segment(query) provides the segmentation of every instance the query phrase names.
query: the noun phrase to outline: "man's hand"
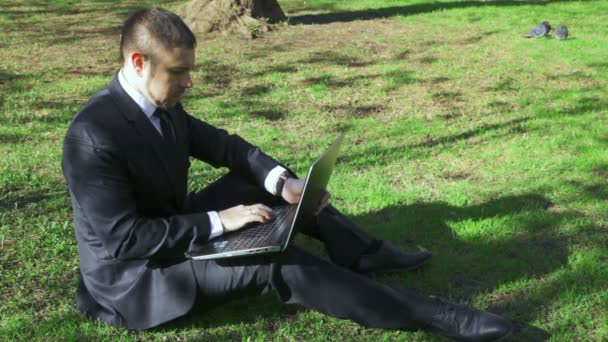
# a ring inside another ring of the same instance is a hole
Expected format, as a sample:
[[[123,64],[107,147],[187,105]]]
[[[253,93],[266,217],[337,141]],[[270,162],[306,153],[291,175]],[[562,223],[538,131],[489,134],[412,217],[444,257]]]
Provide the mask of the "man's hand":
[[[291,204],[295,204],[299,201],[303,191],[305,183],[305,180],[298,179],[294,178],[287,178],[283,187],[281,195],[284,200]],[[321,210],[329,205],[330,192],[324,191],[319,203],[318,207],[314,214],[315,216],[318,215]]]
[[[255,222],[266,223],[273,219],[272,209],[262,204],[255,204],[253,205],[240,205],[217,212],[224,228],[224,232],[231,232],[239,230],[249,223]]]

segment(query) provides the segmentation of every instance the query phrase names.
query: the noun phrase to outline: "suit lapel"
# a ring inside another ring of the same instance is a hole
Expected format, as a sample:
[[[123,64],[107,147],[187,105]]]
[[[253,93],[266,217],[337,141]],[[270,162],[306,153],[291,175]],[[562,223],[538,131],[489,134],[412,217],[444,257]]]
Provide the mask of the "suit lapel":
[[[176,192],[175,196],[178,207],[181,207],[182,198],[186,191],[186,182],[187,174],[183,174],[183,158],[188,156],[179,147],[183,140],[183,136],[177,128],[177,124],[175,130],[177,142],[176,144],[165,142],[161,136],[145,114],[141,111],[137,104],[132,100],[120,85],[116,75],[108,87],[110,91],[126,119],[131,123],[137,132],[148,146],[151,146],[161,163],[171,185],[171,189]]]

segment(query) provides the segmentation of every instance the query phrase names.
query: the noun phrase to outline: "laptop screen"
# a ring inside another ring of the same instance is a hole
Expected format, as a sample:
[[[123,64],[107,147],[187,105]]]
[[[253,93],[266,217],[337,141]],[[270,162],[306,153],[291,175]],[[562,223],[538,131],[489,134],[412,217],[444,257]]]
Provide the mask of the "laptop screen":
[[[296,213],[297,217],[293,225],[292,229],[279,229],[290,233],[280,242],[284,248],[293,235],[293,231],[302,225],[309,224],[310,220],[314,218],[314,213],[318,206],[322,195],[327,186],[339,153],[340,146],[344,136],[343,132],[324,152],[312,165],[309,170],[305,183],[304,189],[298,205]]]

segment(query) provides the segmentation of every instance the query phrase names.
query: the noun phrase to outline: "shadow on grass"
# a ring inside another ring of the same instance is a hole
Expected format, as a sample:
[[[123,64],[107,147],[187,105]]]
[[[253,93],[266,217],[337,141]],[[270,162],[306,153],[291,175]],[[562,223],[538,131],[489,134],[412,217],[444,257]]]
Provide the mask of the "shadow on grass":
[[[44,133],[48,133],[48,128],[43,126],[59,124],[66,126],[80,107],[86,102],[79,98],[67,98],[41,99],[39,94],[34,95],[31,89],[47,82],[40,75],[25,73],[20,73],[10,70],[0,68],[0,109],[8,103],[5,111],[0,113],[0,125],[7,130],[0,132],[0,144],[15,144],[35,140],[47,140],[48,138]],[[23,127],[31,128],[25,131]],[[16,127],[20,129],[10,130]],[[97,75],[95,72],[90,75]]]
[[[24,25],[28,26],[27,34],[32,36],[28,41],[40,42],[50,46],[60,44],[69,44],[99,36],[115,36],[120,33],[120,24],[100,27],[98,22],[112,17],[107,14],[115,14],[124,19],[129,15],[143,8],[151,7],[154,3],[140,2],[119,2],[107,0],[90,1],[86,4],[71,3],[60,3],[33,1],[29,1],[3,6],[2,13],[8,15],[12,21],[3,25],[10,30]],[[181,3],[181,1],[171,0],[164,1],[163,6],[169,6],[175,3]],[[95,18],[95,27],[91,29],[88,18]]]
[[[608,108],[608,100],[603,99],[598,96],[591,97],[587,96],[577,101],[574,105],[563,109],[558,113],[566,115],[573,116],[588,114],[590,112],[594,112],[603,111]]]
[[[37,37],[37,41],[41,42],[49,46],[76,44],[82,41],[98,37],[108,37],[120,35],[120,26],[116,25],[102,28],[96,26],[94,30],[74,29],[75,28],[59,29],[55,30],[47,34],[42,34]]]
[[[476,205],[466,206],[454,206],[443,202],[423,203],[414,203],[410,205],[390,207],[356,218],[365,226],[375,228],[376,234],[410,249],[423,246],[434,252],[435,256],[428,269],[406,277],[413,288],[428,293],[436,293],[462,303],[469,303],[477,294],[490,293],[501,285],[526,280],[541,280],[537,288],[516,293],[494,294],[489,297],[487,310],[504,316],[514,321],[516,330],[511,340],[518,341],[530,340],[536,341],[549,339],[550,333],[528,324],[545,314],[544,310],[558,297],[577,283],[577,278],[570,272],[556,279],[549,277],[554,273],[567,267],[570,245],[579,244],[592,248],[602,248],[602,242],[595,241],[593,233],[576,233],[566,236],[555,229],[561,222],[583,218],[583,214],[576,212],[559,213],[553,210],[554,204],[544,197],[536,194],[515,196],[505,196]],[[600,290],[599,283],[594,286],[581,289],[580,294],[588,294]],[[477,232],[468,231],[466,226],[469,222],[479,227]],[[589,279],[594,279],[592,274],[584,274]]]
[[[337,22],[349,22],[357,20],[369,20],[399,16],[405,16],[444,10],[468,8],[489,7],[507,7],[527,5],[544,6],[549,2],[543,1],[521,1],[503,0],[501,1],[465,1],[443,2],[420,3],[403,6],[395,6],[375,9],[347,11],[318,14],[309,14],[290,16],[289,23],[293,25],[302,24],[327,24]],[[564,2],[567,0],[557,0],[551,2]],[[299,10],[306,10],[302,8]]]
[[[10,82],[14,82],[14,81],[27,79],[32,77],[32,75],[30,74],[19,74],[3,68],[0,68],[0,86],[6,86],[6,85],[10,86]]]
[[[418,142],[389,147],[379,147],[373,145],[361,151],[355,152],[339,157],[339,161],[353,166],[362,164],[367,165],[370,163],[376,165],[383,165],[392,162],[397,158],[419,159],[428,156],[432,151],[428,148],[438,146],[449,147],[450,145],[466,141],[484,134],[489,134],[494,138],[524,131],[524,123],[531,119],[527,117],[517,118],[494,124],[482,124],[475,128],[464,131],[456,134],[440,136],[434,136],[429,133]],[[398,143],[402,140],[400,132],[391,133],[387,131],[386,135],[395,137],[395,142]],[[466,144],[471,145],[472,141]]]
[[[298,71],[298,69],[296,66],[285,64],[269,64],[264,70],[257,72],[251,74],[252,77],[262,76],[265,75],[272,73],[294,73]]]
[[[36,77],[34,74],[28,73],[19,73],[9,69],[0,68],[0,108],[4,107],[5,100],[5,96],[12,93],[20,90],[26,88],[31,81]]]
[[[26,139],[24,135],[17,134],[13,133],[0,133],[0,144],[16,144]]]
[[[593,244],[586,236],[561,236],[554,229],[563,219],[575,217],[577,213],[555,213],[551,211],[553,203],[537,194],[515,196],[506,196],[480,204],[460,207],[441,202],[421,203],[390,207],[355,217],[354,220],[371,230],[376,237],[390,240],[404,248],[415,249],[415,245],[423,245],[434,252],[435,256],[429,267],[405,276],[411,287],[428,294],[439,294],[458,302],[469,303],[476,295],[491,292],[502,284],[528,279],[539,279],[567,265],[570,243],[577,238],[582,242]],[[195,326],[204,329],[242,323],[255,324],[262,320],[269,331],[282,320],[293,320],[303,308],[296,306],[283,306],[273,295],[239,300],[209,311],[201,311],[157,328],[163,331]],[[528,325],[539,314],[542,307],[550,305],[552,299],[551,292],[563,290],[565,284],[556,288],[554,283],[541,288],[541,294],[518,297],[514,302],[511,298],[491,298],[489,310],[514,320],[517,327],[515,338],[519,340],[531,338],[536,341],[547,339],[550,335],[544,330]],[[504,222],[501,218],[510,218],[506,221],[514,227],[500,227],[500,223],[481,231],[478,236],[461,237],[461,233],[450,227],[455,222],[479,222],[487,219],[496,222]],[[569,275],[568,282],[574,281],[573,275]],[[235,338],[239,339],[243,337],[236,333]],[[404,280],[400,274],[398,279]],[[377,279],[382,282],[387,279]]]
[[[327,50],[328,51],[318,51],[314,52],[304,59],[299,60],[294,63],[299,64],[331,64],[340,66],[355,67],[366,67],[375,64],[374,62],[364,60],[359,56],[343,53],[343,52]]]
[[[516,328],[515,335],[509,340],[518,341],[528,340],[541,341],[550,338],[550,333],[530,325],[561,295],[576,288],[579,295],[593,294],[604,289],[601,279],[591,268],[567,269],[571,245],[582,245],[588,248],[606,248],[606,239],[596,239],[607,231],[602,227],[591,227],[580,232],[564,234],[554,229],[565,220],[570,221],[584,216],[577,212],[561,212],[553,210],[555,204],[539,194],[525,194],[515,196],[504,196],[474,205],[456,206],[443,202],[422,202],[388,207],[353,217],[355,221],[368,229],[375,237],[389,240],[408,250],[423,246],[434,252],[434,257],[428,266],[417,271],[403,274],[392,274],[376,280],[385,283],[405,283],[409,288],[428,294],[438,294],[460,303],[470,304],[471,300],[481,294],[489,294],[487,310],[504,316],[514,321]],[[297,321],[300,313],[307,310],[299,306],[284,305],[273,295],[240,299],[209,310],[205,308],[151,330],[150,333],[174,333],[179,330],[198,329],[193,338],[212,339],[218,335],[235,340],[243,339],[253,330],[263,330],[271,333],[290,321]],[[532,289],[514,293],[507,292],[493,293],[500,285],[538,279],[538,285]],[[22,203],[40,201],[45,199],[33,193],[30,198],[21,198]],[[71,324],[79,325],[77,316],[72,313],[68,316]],[[210,329],[241,325],[250,326],[243,329]],[[147,333],[130,332],[135,337],[145,337]],[[477,225],[475,232],[467,231],[467,225]],[[598,173],[605,173],[608,167],[598,167]],[[45,327],[54,322],[44,320]],[[314,250],[319,243],[309,246]],[[586,279],[583,285],[579,285],[581,279]]]
[[[482,123],[476,127],[453,134],[438,135],[442,133],[429,133],[425,136],[420,138],[418,142],[404,143],[402,138],[403,134],[399,130],[385,132],[385,136],[393,137],[391,146],[383,147],[370,144],[365,148],[340,157],[340,161],[353,166],[375,164],[383,165],[399,158],[417,159],[426,157],[432,153],[431,147],[447,148],[465,142],[470,145],[477,143],[471,139],[478,139],[482,142],[501,137],[520,135],[535,130],[533,122],[537,120],[559,120],[567,117],[591,115],[608,110],[608,101],[599,96],[585,95],[570,102],[567,106],[548,109],[543,108],[538,110],[534,115],[516,118],[495,123]],[[437,102],[458,100],[460,94],[456,92],[440,92],[433,94],[433,99]],[[490,102],[489,107],[496,110],[509,111],[515,107],[512,103],[498,101]],[[589,94],[598,89],[574,89],[569,92],[574,95]],[[511,87],[510,81],[499,83],[500,90]],[[448,119],[452,116],[458,117],[460,113],[455,112],[442,118]],[[546,104],[555,101],[555,97],[547,97]],[[581,125],[589,125],[586,121]]]
[[[39,204],[53,198],[57,198],[65,195],[65,191],[60,191],[48,189],[41,189],[22,191],[11,192],[10,189],[2,189],[3,194],[0,197],[0,213],[21,209],[32,204]]]
[[[82,14],[105,14],[110,10],[120,13],[128,14],[137,10],[150,7],[145,1],[123,1],[118,3],[114,0],[90,0],[83,6],[78,6],[78,3],[70,4],[59,3],[55,4],[51,2],[29,1],[23,1],[3,7],[3,13],[7,14],[16,19],[29,16],[33,14],[52,14],[59,15]],[[165,0],[162,5],[166,6],[183,2],[178,0]]]

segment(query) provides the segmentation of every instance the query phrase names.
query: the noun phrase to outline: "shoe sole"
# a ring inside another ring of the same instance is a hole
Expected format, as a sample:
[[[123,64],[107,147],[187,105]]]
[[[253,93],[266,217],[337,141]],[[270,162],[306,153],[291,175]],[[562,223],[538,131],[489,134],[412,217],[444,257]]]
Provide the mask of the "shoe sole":
[[[513,335],[513,329],[514,331],[513,327],[511,330],[504,335],[491,341],[496,342],[504,341],[509,338]],[[470,341],[470,339],[464,338],[456,338],[458,337],[443,335],[446,337],[452,339],[456,341]]]

